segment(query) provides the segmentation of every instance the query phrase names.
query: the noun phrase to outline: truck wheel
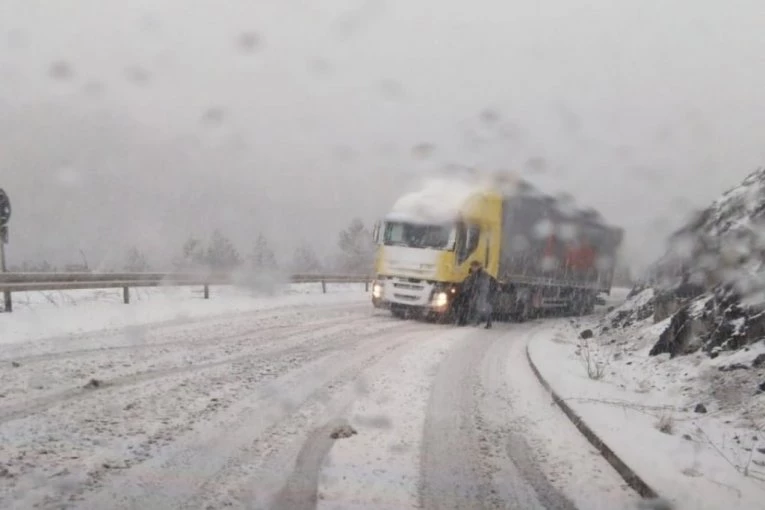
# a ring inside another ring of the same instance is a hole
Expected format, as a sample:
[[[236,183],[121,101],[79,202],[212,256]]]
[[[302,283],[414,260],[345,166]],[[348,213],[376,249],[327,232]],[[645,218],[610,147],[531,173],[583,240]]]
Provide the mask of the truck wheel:
[[[453,308],[451,308],[446,311],[442,313],[433,313],[431,316],[432,320],[437,324],[454,324],[456,321]]]
[[[401,308],[391,308],[391,312],[394,317],[400,319],[406,319],[407,317],[407,313],[405,309]]]

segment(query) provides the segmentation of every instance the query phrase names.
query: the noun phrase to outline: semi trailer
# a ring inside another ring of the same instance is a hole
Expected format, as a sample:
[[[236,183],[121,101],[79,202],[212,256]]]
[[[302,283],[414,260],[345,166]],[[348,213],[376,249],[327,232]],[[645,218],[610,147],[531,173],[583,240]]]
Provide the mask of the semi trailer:
[[[418,316],[450,320],[459,312],[461,288],[473,261],[478,261],[500,284],[492,297],[496,318],[522,321],[549,311],[576,316],[591,313],[603,294],[609,294],[618,252],[623,238],[623,229],[606,224],[595,210],[577,208],[569,201],[557,199],[540,192],[527,182],[519,180],[496,179],[488,184],[444,184],[402,197],[387,216],[375,224],[374,239],[376,244],[375,277],[372,288],[373,307],[388,309],[397,317]]]

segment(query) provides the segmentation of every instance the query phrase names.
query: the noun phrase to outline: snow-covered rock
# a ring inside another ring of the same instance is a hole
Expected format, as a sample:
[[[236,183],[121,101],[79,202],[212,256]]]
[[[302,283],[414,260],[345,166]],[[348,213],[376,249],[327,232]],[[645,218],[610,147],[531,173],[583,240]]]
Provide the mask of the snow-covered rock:
[[[653,290],[653,296],[647,303],[633,304],[637,309],[621,312],[625,316],[634,315],[642,317],[651,309],[655,323],[672,318],[651,351],[651,355],[669,353],[672,357],[702,350],[714,358],[723,351],[734,351],[765,339],[765,231],[765,167],[749,175],[740,185],[726,192],[670,238],[667,253],[653,267],[647,287]]]
[[[667,254],[655,264],[654,281],[664,288],[674,288],[683,283],[696,285],[709,290],[723,285],[751,298],[764,297],[751,295],[765,290],[765,216],[765,167],[752,173],[738,186],[726,192],[687,224],[671,236]]]

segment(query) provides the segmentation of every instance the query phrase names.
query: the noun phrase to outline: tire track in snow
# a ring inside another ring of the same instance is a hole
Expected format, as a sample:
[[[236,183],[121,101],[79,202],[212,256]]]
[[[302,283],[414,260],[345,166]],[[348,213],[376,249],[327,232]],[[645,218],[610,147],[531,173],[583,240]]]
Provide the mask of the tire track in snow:
[[[358,433],[348,438],[335,442],[321,471],[318,508],[322,510],[353,509],[400,510],[419,508],[419,497],[421,446],[428,402],[432,384],[441,362],[446,357],[453,345],[472,333],[467,328],[445,328],[438,333],[409,344],[395,362],[371,373],[363,392],[343,415]]]
[[[476,424],[485,464],[490,474],[493,489],[489,508],[564,510],[577,510],[572,502],[552,485],[540,467],[539,450],[533,451],[526,439],[536,424],[524,421],[527,411],[520,407],[519,401],[529,402],[529,407],[536,407],[539,403],[537,394],[528,391],[524,394],[520,388],[542,389],[523,370],[526,359],[518,355],[532,330],[545,327],[537,324],[524,324],[503,332],[503,336],[495,337],[489,341],[479,369],[480,389],[477,402]],[[542,406],[548,406],[546,399],[541,401]],[[510,381],[515,382],[515,387],[508,386]],[[512,375],[509,370],[511,362],[513,366]]]
[[[313,391],[324,391],[313,386],[311,376],[323,377],[344,364],[349,349],[361,356],[374,352],[378,338],[402,334],[421,325],[367,316],[366,327],[345,328],[339,335],[336,330],[328,337],[312,334],[296,339],[298,348],[287,352],[276,350],[267,357],[254,357],[248,365],[235,365],[233,370],[216,370],[212,373],[204,372],[205,376],[158,384],[150,383],[146,388],[132,387],[113,392],[93,391],[94,398],[75,402],[75,406],[61,406],[53,412],[7,424],[2,431],[3,437],[12,439],[5,450],[24,459],[23,467],[6,487],[0,486],[0,508],[8,501],[15,501],[22,508],[79,508],[80,495],[92,492],[125,473],[141,472],[143,462],[154,462],[153,475],[174,476],[164,471],[157,462],[194,441],[179,438],[200,437],[209,439],[226,433],[226,424],[231,425],[232,413],[258,396],[265,403],[263,407],[245,406],[251,423],[256,425],[275,416],[291,412],[299,404],[287,401],[293,387],[307,387]],[[353,346],[365,337],[372,344],[361,350]],[[190,479],[209,468],[207,464],[189,472]],[[138,403],[135,411],[122,409],[124,403]],[[232,438],[222,437],[218,441],[223,444]],[[124,418],[131,421],[123,425],[118,423]],[[118,409],[108,411],[116,402]],[[145,476],[153,480],[151,472]],[[197,434],[200,429],[208,433]],[[203,483],[204,478],[193,483]]]
[[[218,339],[235,339],[267,329],[272,330],[293,326],[283,324],[284,318],[303,320],[304,307],[293,309],[288,309],[286,315],[276,315],[282,309],[271,309],[246,313],[228,314],[196,319],[175,319],[168,321],[62,337],[55,337],[37,341],[6,345],[0,345],[0,352],[4,353],[0,359],[0,363],[8,363],[15,362],[25,364],[56,360],[69,359],[107,353],[189,345],[197,345],[210,341],[206,336],[196,340],[189,340],[188,335],[191,330],[197,334],[202,327],[209,327],[211,331],[221,328],[237,327],[236,321],[241,321],[248,325],[254,319],[270,320],[278,324],[265,324]],[[342,306],[338,305],[319,308],[324,313],[334,313],[340,316],[324,321],[330,322],[344,316],[353,315],[353,310],[364,311],[365,306],[353,305]],[[95,344],[99,346],[79,348],[68,350],[58,350],[63,346],[78,343]],[[182,339],[166,341],[151,342],[150,337],[165,338],[171,335]],[[132,340],[125,345],[124,338],[141,337],[140,341]],[[31,350],[45,350],[46,352],[35,354],[23,354]],[[115,340],[118,345],[103,345]],[[243,320],[242,315],[246,315],[247,319]]]
[[[495,332],[479,335],[477,330],[474,337],[460,341],[442,362],[435,377],[427,407],[421,457],[421,490],[420,499],[422,508],[443,510],[448,509],[484,508],[490,494],[490,488],[487,484],[487,474],[481,459],[475,416],[475,395],[478,383],[475,367],[479,365],[486,351],[488,344],[486,336]]]
[[[266,327],[255,320],[255,327],[246,327],[246,322],[234,326],[218,325],[213,329],[206,325],[199,331],[188,329],[183,331],[184,341],[163,342],[133,347],[103,348],[95,350],[79,351],[72,357],[57,353],[40,356],[30,362],[21,361],[11,370],[0,370],[0,409],[10,407],[58,394],[62,387],[69,389],[80,387],[92,378],[101,379],[115,379],[132,373],[154,371],[173,368],[179,365],[187,366],[208,363],[227,355],[250,350],[253,342],[260,343],[271,333],[285,331],[301,325],[297,323],[301,316],[288,316],[283,324],[276,323],[283,318],[276,316]],[[327,319],[310,321],[318,327],[328,324],[335,324],[346,318],[349,323],[367,320],[368,315],[346,313]],[[179,348],[183,349],[183,356],[178,356]]]
[[[294,469],[284,487],[277,495],[270,506],[270,510],[312,510],[316,508],[318,500],[319,473],[322,465],[335,440],[332,436],[333,432],[339,428],[349,426],[346,420],[340,419],[334,419],[312,432],[303,445],[297,457]]]
[[[204,498],[204,491],[210,492],[220,500],[224,480],[244,462],[252,461],[249,455],[276,433],[294,416],[301,421],[304,406],[317,402],[320,409],[328,391],[339,380],[348,381],[364,367],[410,340],[412,333],[433,328],[422,324],[400,323],[400,327],[361,337],[357,333],[350,342],[336,344],[332,354],[310,362],[271,382],[268,388],[244,397],[234,405],[142,464],[124,472],[103,489],[87,496],[85,501],[77,504],[75,508],[90,509],[112,508],[117,509],[148,508],[160,510],[175,508],[200,508],[199,498]],[[213,508],[234,506],[228,502],[213,504]],[[289,475],[289,468],[283,474]]]
[[[504,421],[493,419],[485,412],[494,413],[498,411],[487,404],[487,396],[504,389],[506,373],[501,369],[508,361],[509,351],[507,347],[512,341],[521,341],[533,325],[514,325],[499,325],[492,331],[474,330],[472,337],[460,342],[442,363],[436,376],[429,401],[422,450],[420,503],[424,509],[462,509],[466,508],[522,510],[574,510],[573,506],[550,485],[534,466],[534,461],[522,448],[512,447],[515,438],[504,427]],[[506,421],[514,410],[504,406],[501,411]]]
[[[304,350],[304,346],[299,345],[303,339],[295,341],[294,336],[308,334],[330,336],[352,330],[359,324],[369,321],[369,317],[364,317],[349,321],[342,317],[322,325],[310,324],[291,328],[274,337],[266,338],[267,343],[256,345],[256,350],[242,355],[224,358],[219,360],[186,366],[146,371],[105,380],[97,387],[85,387],[71,388],[41,397],[28,400],[21,404],[0,407],[0,424],[45,411],[52,407],[91,395],[95,392],[110,391],[114,389],[178,375],[188,375],[226,365],[243,362],[269,353],[266,348],[281,340],[292,340],[288,346],[276,344],[274,353],[287,354]]]
[[[227,507],[252,509],[254,505],[246,503],[257,500],[257,509],[290,508],[290,503],[309,508],[315,507],[319,466],[314,461],[318,450],[324,451],[322,447],[310,445],[318,436],[317,428],[323,430],[327,423],[337,423],[348,415],[348,409],[368,392],[368,381],[377,380],[385,375],[396,374],[401,368],[399,361],[410,349],[419,349],[421,344],[440,344],[442,337],[437,334],[442,328],[432,325],[416,324],[391,339],[373,355],[351,365],[348,369],[337,373],[325,386],[332,393],[305,401],[298,410],[268,430],[236,459],[229,464],[226,470],[206,483],[203,491],[187,505],[187,509],[221,506],[214,493],[224,488],[226,493],[239,495],[234,499],[225,501]],[[376,339],[373,345],[361,341],[355,349],[361,352],[378,349]],[[306,461],[300,459],[300,452],[313,452]],[[338,440],[342,443],[354,441],[358,436]],[[271,502],[272,496],[278,492],[278,496]],[[379,427],[379,420],[372,420]],[[353,424],[359,430],[358,422]]]

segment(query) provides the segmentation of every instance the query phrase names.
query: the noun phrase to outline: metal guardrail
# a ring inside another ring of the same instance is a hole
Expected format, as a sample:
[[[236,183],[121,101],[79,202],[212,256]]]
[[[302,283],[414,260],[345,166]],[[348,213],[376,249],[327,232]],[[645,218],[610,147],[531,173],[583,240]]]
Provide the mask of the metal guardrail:
[[[233,285],[247,282],[231,275],[211,273],[33,273],[10,272],[0,274],[0,292],[5,295],[5,312],[12,312],[11,293],[16,292],[96,289],[123,288],[123,300],[127,305],[130,301],[130,288],[170,286],[203,286],[204,299],[209,299],[211,285]],[[327,291],[326,286],[330,283],[364,283],[368,291],[372,277],[360,275],[322,274],[296,274],[287,278],[290,283],[321,283],[323,294]]]

